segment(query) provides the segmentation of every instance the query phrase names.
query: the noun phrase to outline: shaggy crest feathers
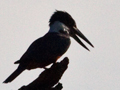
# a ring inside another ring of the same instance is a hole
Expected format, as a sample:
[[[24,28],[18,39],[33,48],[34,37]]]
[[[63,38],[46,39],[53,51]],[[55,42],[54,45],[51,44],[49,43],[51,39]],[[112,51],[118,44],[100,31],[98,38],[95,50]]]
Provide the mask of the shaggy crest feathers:
[[[49,21],[49,26],[51,26],[55,21],[59,21],[63,23],[67,26],[72,26],[76,27],[76,24],[74,20],[71,15],[64,11],[60,11],[56,10],[51,17]]]

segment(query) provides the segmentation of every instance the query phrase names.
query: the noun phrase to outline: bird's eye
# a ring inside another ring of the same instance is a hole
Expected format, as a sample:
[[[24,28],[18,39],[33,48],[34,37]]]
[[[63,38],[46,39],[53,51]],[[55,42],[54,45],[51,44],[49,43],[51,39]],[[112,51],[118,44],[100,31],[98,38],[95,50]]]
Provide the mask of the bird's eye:
[[[64,34],[68,34],[70,33],[66,30],[59,30],[59,32]]]

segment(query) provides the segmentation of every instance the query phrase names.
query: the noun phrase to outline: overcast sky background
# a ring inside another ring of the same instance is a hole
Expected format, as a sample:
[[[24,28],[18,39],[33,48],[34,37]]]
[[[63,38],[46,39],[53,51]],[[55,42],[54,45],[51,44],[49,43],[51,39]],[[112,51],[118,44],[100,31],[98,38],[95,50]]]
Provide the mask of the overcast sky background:
[[[85,43],[91,51],[89,52],[80,46],[77,42],[72,39],[72,43],[71,46],[65,55],[60,58],[60,60],[67,56],[69,57],[70,61],[69,66],[67,70],[60,81],[63,85],[63,90],[120,90],[120,0],[0,0],[0,90],[16,90],[22,86],[27,85],[35,79],[44,69],[36,69],[29,71],[25,71],[20,75],[12,83],[6,84],[1,83],[16,69],[18,65],[14,65],[13,63],[20,58],[32,42],[36,39],[42,36],[47,33],[49,29],[48,22],[50,17],[56,9],[59,10],[64,10],[70,13],[75,20],[77,24],[77,26],[86,37],[91,41],[95,48],[91,48],[88,44]]]

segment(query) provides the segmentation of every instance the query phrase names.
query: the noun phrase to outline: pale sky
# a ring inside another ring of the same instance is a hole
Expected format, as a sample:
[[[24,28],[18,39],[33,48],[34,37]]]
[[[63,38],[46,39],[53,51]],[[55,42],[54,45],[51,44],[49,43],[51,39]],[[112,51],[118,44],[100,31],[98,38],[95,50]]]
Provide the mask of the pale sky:
[[[16,90],[22,86],[27,85],[35,79],[44,69],[36,69],[29,71],[25,71],[20,75],[12,82],[8,84],[3,84],[2,82],[19,66],[13,63],[18,60],[23,54],[32,42],[36,39],[42,36],[47,33],[49,29],[48,22],[50,17],[55,10],[63,10],[68,12],[76,20],[77,26],[86,37],[91,41],[95,48],[91,48],[87,43],[85,43],[91,51],[89,52],[80,46],[76,41],[72,39],[72,43],[69,49],[65,55],[61,57],[59,61],[67,56],[70,60],[70,62],[67,70],[60,81],[63,85],[63,90],[120,90],[120,0],[1,0],[0,3],[0,90]]]

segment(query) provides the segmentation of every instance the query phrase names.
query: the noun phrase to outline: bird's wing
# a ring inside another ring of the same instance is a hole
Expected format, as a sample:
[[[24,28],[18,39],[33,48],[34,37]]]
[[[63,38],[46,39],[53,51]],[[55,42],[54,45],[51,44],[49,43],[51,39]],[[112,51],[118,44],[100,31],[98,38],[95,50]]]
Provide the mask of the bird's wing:
[[[63,42],[63,38],[57,34],[56,33],[54,34],[47,33],[46,35],[34,41],[23,55],[19,61],[16,63],[20,63],[24,62],[22,63],[27,62],[25,63],[30,62],[34,60],[35,62],[39,62],[40,63],[45,62],[45,60],[49,60],[53,59],[54,60],[58,59],[58,57],[62,56],[66,51],[68,49],[69,45],[69,40],[67,38],[68,44],[65,39],[65,41]],[[61,43],[62,40],[63,43]],[[66,45],[67,43],[68,45]]]
[[[44,36],[40,38],[39,38],[32,43],[27,50],[23,55],[19,61],[15,62],[16,63],[24,62],[28,62],[34,59],[35,60],[42,59],[39,61],[43,62],[41,61],[47,59],[45,58],[49,59],[50,57],[52,57],[50,58],[55,57],[55,53],[54,53],[57,48],[55,48],[56,41],[55,43],[56,40],[58,43],[58,39],[57,41],[54,34],[51,36],[49,33]]]

